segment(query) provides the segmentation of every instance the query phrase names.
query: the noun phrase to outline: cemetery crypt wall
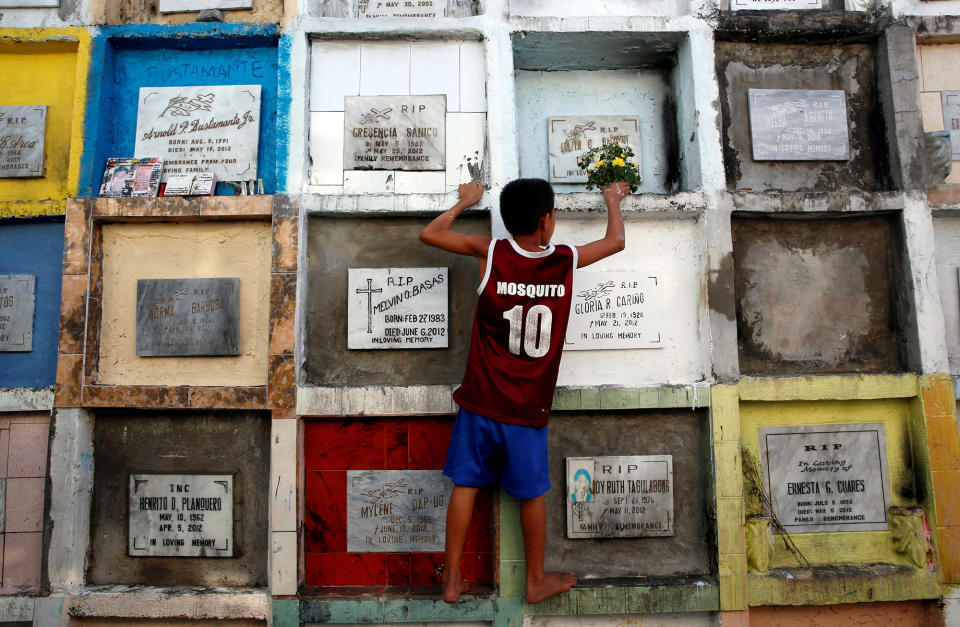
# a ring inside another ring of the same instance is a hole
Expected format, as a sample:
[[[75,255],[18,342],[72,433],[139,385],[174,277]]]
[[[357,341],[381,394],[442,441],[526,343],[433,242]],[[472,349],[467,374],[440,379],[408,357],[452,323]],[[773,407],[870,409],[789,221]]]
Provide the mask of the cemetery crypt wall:
[[[36,276],[32,350],[0,352],[0,620],[45,625],[461,623],[465,625],[759,625],[777,621],[960,624],[960,445],[955,377],[960,377],[960,178],[934,176],[947,140],[922,133],[954,129],[949,101],[960,56],[960,0],[811,1],[811,10],[776,0],[483,0],[194,0],[0,0],[0,105],[47,105],[43,176],[0,179],[0,274]],[[458,604],[439,599],[448,480],[441,477],[454,417],[453,391],[462,378],[479,278],[475,261],[421,245],[416,234],[455,200],[456,185],[478,178],[487,192],[456,224],[464,233],[506,236],[496,203],[504,184],[520,176],[553,178],[558,214],[554,242],[587,243],[605,232],[604,201],[560,164],[590,131],[630,134],[644,175],[638,192],[624,200],[626,249],[581,271],[551,419],[546,567],[577,572],[579,586],[543,603],[527,604],[520,503],[499,489],[482,490],[470,524],[462,574],[474,587]],[[213,197],[97,198],[106,159],[133,154],[150,110],[167,126],[163,105],[200,90],[218,103],[236,104],[254,119],[256,146],[231,129],[218,138],[238,153],[262,191],[222,178]],[[170,355],[148,355],[137,340],[171,341],[170,328],[152,334],[138,294],[178,280],[167,303],[202,279],[228,290],[238,281],[238,315],[216,318],[238,337],[238,355],[189,354],[182,339]],[[364,132],[388,119],[401,130],[407,115],[424,141],[394,146],[365,141]],[[631,289],[628,300],[600,317],[583,304],[592,292]],[[828,151],[846,140],[850,152],[833,159],[791,158],[759,147],[770,136],[777,152]],[[809,99],[819,109],[799,122],[781,122]],[[401,301],[430,328],[408,326]],[[205,8],[221,9],[220,22],[197,22]],[[749,90],[785,90],[761,102]]]

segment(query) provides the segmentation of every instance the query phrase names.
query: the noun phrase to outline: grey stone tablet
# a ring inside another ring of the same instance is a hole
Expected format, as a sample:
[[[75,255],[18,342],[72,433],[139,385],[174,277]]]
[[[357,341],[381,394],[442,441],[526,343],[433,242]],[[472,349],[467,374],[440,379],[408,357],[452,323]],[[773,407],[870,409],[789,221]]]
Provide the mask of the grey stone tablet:
[[[0,0],[0,8],[36,8],[59,7],[59,0]]]
[[[129,512],[128,555],[134,557],[232,557],[234,548],[233,535],[233,477],[229,475],[189,475],[131,474],[129,481]]]
[[[47,105],[33,105],[29,106],[0,106],[0,178],[44,177],[44,152],[47,109]]]
[[[185,12],[195,12],[210,9],[220,9],[224,10],[237,9],[250,9],[253,5],[253,0],[160,0],[159,5],[159,11],[162,13]]]
[[[438,470],[361,470],[347,472],[347,552],[442,552],[444,548],[447,501],[452,487],[451,481]]]
[[[845,92],[841,90],[812,90],[748,89],[748,98],[753,160],[806,161],[848,160],[850,156]]]
[[[759,429],[760,460],[765,489],[784,528],[789,533],[886,530],[888,526],[887,508],[891,505],[891,498],[884,425],[880,423],[763,427]]]
[[[669,322],[662,313],[659,277],[643,272],[578,272],[574,274],[572,306],[563,350],[631,349],[640,348],[660,348],[666,345],[663,331]]]
[[[344,170],[387,170],[438,171],[445,170],[446,126],[446,95],[417,95],[413,96],[345,96],[344,131]]]
[[[571,539],[674,536],[673,478],[672,455],[626,456],[567,457],[566,465],[567,537]]]
[[[0,275],[0,352],[32,352],[32,343],[35,301],[35,287],[36,277],[32,275]]]
[[[449,343],[449,311],[448,300],[449,284],[448,267],[432,268],[350,268],[348,276],[347,313],[348,349],[391,349],[446,348]]]
[[[741,10],[789,10],[812,9],[819,9],[823,8],[823,0],[731,0],[730,8],[734,11]]]
[[[137,285],[137,355],[142,357],[175,356],[240,355],[238,331],[240,278],[228,278],[178,279],[139,279]]]

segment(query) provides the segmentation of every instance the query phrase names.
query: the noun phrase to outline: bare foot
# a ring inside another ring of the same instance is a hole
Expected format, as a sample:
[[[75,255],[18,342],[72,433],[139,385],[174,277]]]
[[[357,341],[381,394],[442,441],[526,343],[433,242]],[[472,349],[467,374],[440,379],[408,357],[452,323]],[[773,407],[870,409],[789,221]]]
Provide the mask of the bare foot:
[[[445,569],[443,573],[442,594],[443,600],[448,603],[453,603],[457,602],[461,594],[466,592],[469,587],[469,582],[461,578],[458,572],[455,576]]]
[[[577,579],[575,575],[571,573],[553,572],[544,573],[542,581],[538,584],[534,584],[528,581],[526,592],[526,601],[529,603],[536,603],[569,590],[577,583]]]

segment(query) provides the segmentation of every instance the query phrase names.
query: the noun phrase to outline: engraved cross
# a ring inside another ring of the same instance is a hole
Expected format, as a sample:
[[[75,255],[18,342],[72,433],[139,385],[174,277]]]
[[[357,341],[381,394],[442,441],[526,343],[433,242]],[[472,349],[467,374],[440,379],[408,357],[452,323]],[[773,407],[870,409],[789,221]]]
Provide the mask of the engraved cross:
[[[356,293],[360,294],[365,293],[368,297],[368,325],[367,332],[372,334],[372,297],[373,293],[382,293],[382,288],[372,288],[372,279],[367,277],[367,289],[361,288],[356,289]]]

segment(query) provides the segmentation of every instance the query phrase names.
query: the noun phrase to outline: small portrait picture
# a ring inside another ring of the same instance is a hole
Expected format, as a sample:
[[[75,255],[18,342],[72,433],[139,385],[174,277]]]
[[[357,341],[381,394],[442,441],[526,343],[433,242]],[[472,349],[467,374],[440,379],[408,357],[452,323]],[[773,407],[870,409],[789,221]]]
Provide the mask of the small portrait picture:
[[[592,501],[592,481],[589,470],[580,467],[573,475],[573,489],[570,495],[571,502],[588,503]]]
[[[100,197],[153,197],[157,196],[160,178],[163,167],[163,160],[156,158],[109,158],[104,172],[100,192]]]

